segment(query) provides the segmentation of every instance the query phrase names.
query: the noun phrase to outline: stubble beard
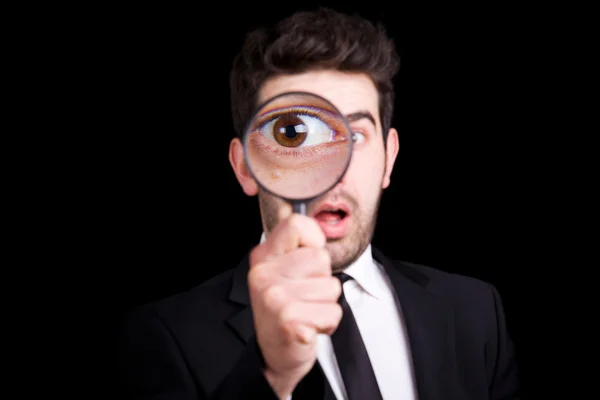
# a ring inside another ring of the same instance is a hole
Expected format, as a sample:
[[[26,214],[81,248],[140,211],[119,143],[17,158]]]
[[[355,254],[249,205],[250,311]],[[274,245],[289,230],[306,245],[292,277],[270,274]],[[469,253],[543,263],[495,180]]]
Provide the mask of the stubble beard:
[[[371,242],[374,233],[383,190],[380,190],[376,200],[370,210],[361,210],[355,199],[344,193],[337,193],[333,195],[327,195],[327,199],[334,201],[340,199],[347,203],[351,209],[351,215],[352,221],[351,231],[344,237],[340,239],[328,239],[326,246],[331,258],[332,264],[332,270],[334,273],[343,271],[360,257]],[[258,197],[263,227],[266,233],[270,232],[278,223],[278,211],[283,203],[282,200],[263,191],[259,191]],[[312,210],[309,204],[308,209],[308,214]]]

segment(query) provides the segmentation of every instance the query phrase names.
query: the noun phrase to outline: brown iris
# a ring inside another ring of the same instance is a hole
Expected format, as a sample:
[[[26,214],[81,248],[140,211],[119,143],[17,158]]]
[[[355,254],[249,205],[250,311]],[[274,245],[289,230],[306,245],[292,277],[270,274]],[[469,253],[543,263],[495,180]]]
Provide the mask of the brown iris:
[[[283,115],[276,121],[273,127],[273,135],[278,144],[287,147],[296,147],[302,144],[305,140],[308,133],[308,128],[300,118],[294,115]]]

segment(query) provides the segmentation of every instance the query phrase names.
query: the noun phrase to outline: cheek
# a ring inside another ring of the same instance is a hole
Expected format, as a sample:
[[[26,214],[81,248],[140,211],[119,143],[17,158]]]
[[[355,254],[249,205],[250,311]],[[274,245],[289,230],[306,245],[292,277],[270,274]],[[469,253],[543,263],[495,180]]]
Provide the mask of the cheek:
[[[346,185],[351,187],[352,195],[360,202],[363,207],[368,206],[377,199],[381,189],[381,185],[385,164],[384,166],[385,155],[373,152],[361,151],[354,154],[347,176]]]

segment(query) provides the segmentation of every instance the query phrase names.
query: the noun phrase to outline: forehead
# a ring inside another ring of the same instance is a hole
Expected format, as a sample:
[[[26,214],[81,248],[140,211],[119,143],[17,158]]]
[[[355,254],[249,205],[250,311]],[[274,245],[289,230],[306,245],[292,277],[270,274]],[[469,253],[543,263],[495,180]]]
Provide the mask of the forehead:
[[[359,111],[369,111],[378,121],[378,93],[372,81],[366,74],[350,73],[327,70],[323,71],[313,71],[291,75],[282,75],[271,78],[264,83],[259,91],[258,102],[262,103],[273,97],[286,92],[295,91],[309,92],[320,96],[328,100],[344,114],[349,114]]]

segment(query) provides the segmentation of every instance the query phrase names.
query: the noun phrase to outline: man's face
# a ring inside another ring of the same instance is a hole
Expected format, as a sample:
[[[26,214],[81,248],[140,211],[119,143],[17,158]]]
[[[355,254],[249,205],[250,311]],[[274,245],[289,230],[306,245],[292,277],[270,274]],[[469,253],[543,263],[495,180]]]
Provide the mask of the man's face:
[[[303,74],[279,76],[266,81],[259,91],[258,103],[262,103],[274,96],[291,91],[311,92],[327,99],[345,115],[360,113],[363,117],[350,122],[350,128],[357,137],[349,167],[345,175],[339,184],[321,197],[308,204],[306,213],[318,221],[327,237],[327,248],[331,255],[333,270],[341,271],[359,257],[371,241],[375,225],[382,190],[389,185],[389,179],[398,149],[398,139],[396,131],[392,129],[388,134],[387,149],[384,145],[381,125],[378,110],[378,93],[373,83],[366,75],[344,73],[336,71],[312,71]],[[247,180],[248,176],[237,171],[235,160],[242,157],[229,155],[241,185],[247,194],[258,194],[263,227],[267,236],[278,223],[278,216],[282,207],[289,207],[288,203],[265,192]],[[321,212],[323,208],[344,209],[342,213]]]

